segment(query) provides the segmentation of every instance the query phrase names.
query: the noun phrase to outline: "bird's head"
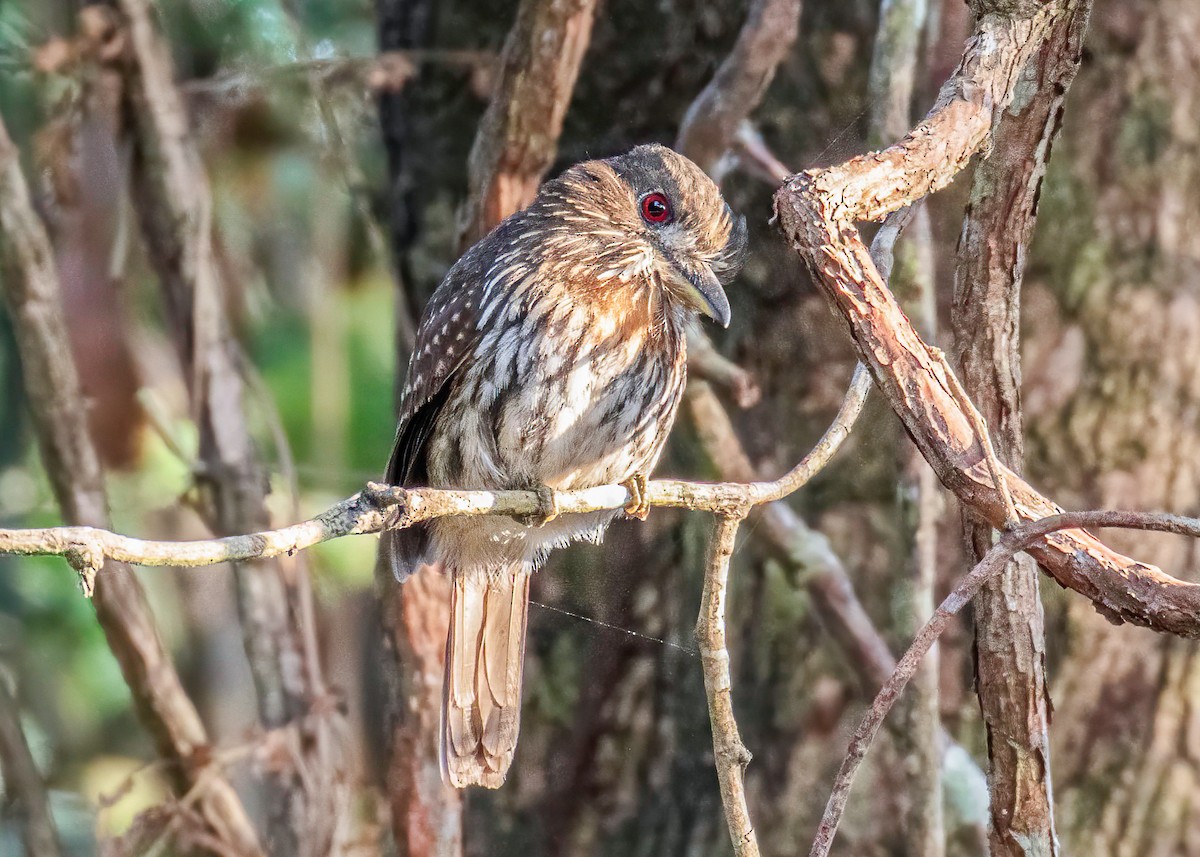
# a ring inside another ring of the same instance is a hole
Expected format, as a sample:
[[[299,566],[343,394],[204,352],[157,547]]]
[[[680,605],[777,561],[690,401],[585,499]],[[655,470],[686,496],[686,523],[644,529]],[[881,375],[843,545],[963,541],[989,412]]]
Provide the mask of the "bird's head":
[[[587,232],[589,227],[606,242],[604,275],[625,283],[637,274],[655,274],[672,301],[704,314],[726,327],[730,319],[730,306],[723,287],[735,277],[744,262],[746,239],[745,219],[732,213],[714,182],[689,159],[662,145],[641,145],[624,154],[603,160],[583,162],[564,172],[549,193],[571,201],[571,214],[565,218],[564,228]]]

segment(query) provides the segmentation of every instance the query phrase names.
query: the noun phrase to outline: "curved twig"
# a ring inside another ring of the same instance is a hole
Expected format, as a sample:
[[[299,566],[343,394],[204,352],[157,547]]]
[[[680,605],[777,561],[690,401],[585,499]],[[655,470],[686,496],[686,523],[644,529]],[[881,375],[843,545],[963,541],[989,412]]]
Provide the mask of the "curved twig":
[[[945,629],[948,623],[1018,552],[1028,549],[1055,533],[1089,527],[1108,527],[1159,531],[1200,538],[1200,519],[1161,513],[1147,513],[1123,511],[1086,511],[1064,513],[1021,524],[1006,532],[984,557],[960,582],[918,633],[877,696],[852,737],[816,834],[809,857],[827,857],[845,806],[854,777],[888,712],[918,668],[921,660]]]
[[[782,499],[797,490],[809,481],[827,464],[848,436],[863,408],[873,383],[869,370],[860,362],[856,367],[846,394],[834,420],[813,449],[794,467],[778,479],[770,482],[755,482],[747,486],[749,496],[755,505]]]

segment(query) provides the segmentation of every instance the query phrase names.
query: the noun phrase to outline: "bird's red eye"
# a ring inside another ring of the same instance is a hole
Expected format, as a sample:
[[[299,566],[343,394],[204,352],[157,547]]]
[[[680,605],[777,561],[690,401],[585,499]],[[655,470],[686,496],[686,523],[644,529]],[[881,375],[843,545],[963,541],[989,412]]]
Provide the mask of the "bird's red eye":
[[[672,211],[667,197],[662,192],[653,192],[643,197],[640,204],[642,218],[648,223],[657,225],[665,223],[671,219]]]

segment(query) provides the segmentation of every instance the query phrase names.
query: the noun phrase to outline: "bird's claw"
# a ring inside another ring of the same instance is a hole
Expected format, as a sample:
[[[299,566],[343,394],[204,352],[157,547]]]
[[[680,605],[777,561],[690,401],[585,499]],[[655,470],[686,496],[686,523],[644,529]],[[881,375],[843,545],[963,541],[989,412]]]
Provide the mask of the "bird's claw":
[[[648,482],[646,474],[638,472],[620,484],[629,491],[630,497],[623,510],[627,516],[643,521],[647,519],[650,507],[647,488]]]
[[[531,488],[536,492],[538,499],[538,508],[536,512],[526,515],[517,516],[517,520],[523,525],[533,527],[542,527],[558,517],[557,501],[553,489],[543,483]]]
[[[537,513],[538,526],[544,526],[558,517],[558,509],[555,494],[550,487],[544,484],[540,484],[535,488],[539,502],[539,509]]]

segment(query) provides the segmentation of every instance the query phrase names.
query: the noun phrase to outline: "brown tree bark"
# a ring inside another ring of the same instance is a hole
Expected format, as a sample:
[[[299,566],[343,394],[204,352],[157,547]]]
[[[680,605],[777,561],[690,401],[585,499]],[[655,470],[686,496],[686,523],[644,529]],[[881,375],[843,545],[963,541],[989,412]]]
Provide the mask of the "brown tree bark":
[[[464,251],[510,214],[525,207],[532,200],[557,151],[557,143],[591,33],[597,0],[523,0],[504,46],[497,85],[478,129],[468,162],[468,196],[460,213],[459,250]]]
[[[1023,461],[1019,344],[1020,289],[1050,149],[1060,125],[1064,99],[1078,68],[1091,3],[1075,2],[1056,21],[1043,49],[1032,59],[1024,75],[1031,95],[1014,102],[1000,118],[990,155],[977,166],[960,240],[952,319],[955,353],[965,389],[987,422],[999,459],[1019,472]],[[975,601],[975,679],[987,737],[992,817],[989,835],[992,855],[1056,854],[1058,849],[1054,820],[1049,752],[1049,702],[1045,671],[1045,635],[1037,565],[1024,554],[1010,562],[1001,578],[985,586]],[[968,513],[964,518],[965,535],[977,561],[993,544],[993,528]]]
[[[387,691],[386,724],[388,748],[384,782],[392,816],[392,829],[398,852],[409,857],[455,857],[463,852],[463,795],[442,779],[438,750],[438,739],[446,637],[449,623],[449,585],[439,569],[425,567],[402,586],[392,578],[390,567],[380,569],[377,579],[382,608],[384,679]]]
[[[1196,163],[1197,120],[1200,110],[1200,7],[1189,0],[1121,2],[1098,2],[1086,62],[1074,89],[1062,139],[1042,196],[1043,216],[1027,310],[1026,398],[1031,472],[1064,503],[1196,513],[1200,505],[1200,347],[1200,170]],[[1197,644],[1126,627],[1114,628],[1079,604],[1068,602],[1064,633],[1069,649],[1055,682],[1055,788],[1065,853],[1106,855],[1200,855],[1200,714],[1200,651]],[[1169,566],[1187,580],[1200,580],[1200,560],[1195,545],[1164,537],[1123,532],[1112,541],[1146,560]]]

